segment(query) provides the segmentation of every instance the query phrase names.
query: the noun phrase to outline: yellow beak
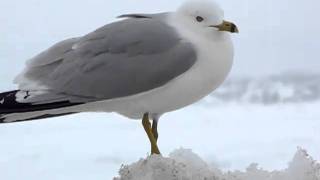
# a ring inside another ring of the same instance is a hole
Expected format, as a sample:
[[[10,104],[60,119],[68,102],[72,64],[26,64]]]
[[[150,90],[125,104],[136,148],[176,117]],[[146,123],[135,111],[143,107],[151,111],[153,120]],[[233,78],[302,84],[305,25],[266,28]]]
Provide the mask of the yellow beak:
[[[213,27],[218,28],[219,31],[225,31],[233,33],[239,33],[239,31],[237,27],[234,23],[226,21],[223,21],[223,23],[219,25],[214,25],[209,27]]]

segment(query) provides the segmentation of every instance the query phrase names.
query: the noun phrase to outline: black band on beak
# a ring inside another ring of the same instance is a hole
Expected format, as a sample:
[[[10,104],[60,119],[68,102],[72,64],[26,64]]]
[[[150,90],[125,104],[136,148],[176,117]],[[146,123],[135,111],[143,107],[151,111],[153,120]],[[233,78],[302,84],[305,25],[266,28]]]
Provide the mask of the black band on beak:
[[[232,24],[231,27],[231,32],[234,33],[238,33],[239,32],[236,25],[234,24]]]

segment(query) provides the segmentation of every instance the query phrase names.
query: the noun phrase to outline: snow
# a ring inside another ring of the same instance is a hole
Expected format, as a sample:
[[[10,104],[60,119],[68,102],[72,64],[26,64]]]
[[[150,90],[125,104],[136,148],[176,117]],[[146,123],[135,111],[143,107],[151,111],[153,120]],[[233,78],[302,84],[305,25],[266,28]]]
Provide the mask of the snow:
[[[301,149],[298,150],[293,159],[289,164],[289,167],[283,170],[271,171],[264,170],[258,167],[258,164],[251,164],[244,172],[238,171],[229,171],[225,172],[215,165],[209,165],[196,154],[188,149],[179,149],[170,154],[168,158],[156,155],[151,156],[129,165],[122,166],[119,172],[120,176],[113,179],[116,180],[320,180],[320,163],[318,163],[309,156],[305,150]]]
[[[298,170],[300,165],[306,168],[312,163],[304,157],[301,149],[292,161],[297,147],[306,148],[314,160],[320,161],[320,100],[319,96],[320,84],[318,76],[309,76],[304,77],[270,78],[261,80],[243,79],[230,81],[215,93],[199,103],[175,112],[169,113],[163,116],[159,124],[159,146],[164,157],[170,157],[164,162],[178,161],[178,156],[170,152],[179,147],[191,148],[195,154],[192,161],[203,162],[196,166],[209,165],[211,175],[213,166],[217,169],[216,174],[223,173],[223,177],[227,177],[227,172],[237,173],[237,180],[243,180],[247,174],[246,170],[258,171],[260,175],[276,174],[275,169],[285,178],[280,180],[297,180],[289,178],[289,168],[294,177],[298,177]],[[131,121],[116,114],[98,113],[84,113],[47,120],[0,125],[0,180],[18,180],[22,179],[43,180],[71,179],[84,180],[90,179],[99,180],[111,179],[117,175],[121,164],[131,164],[147,154],[150,148],[148,140],[139,121]],[[256,91],[262,91],[267,97],[275,94],[279,97],[269,101],[259,96],[257,101],[251,101]],[[247,168],[253,162],[257,163],[266,170],[256,169],[254,165]],[[184,151],[178,150],[182,161],[187,161],[182,155]],[[288,162],[300,162],[298,163],[290,164],[288,169]],[[262,178],[253,180],[267,180]],[[251,88],[247,88],[249,83]]]
[[[258,163],[265,169],[270,170],[286,168],[288,163],[292,158],[298,145],[305,148],[314,159],[320,161],[320,113],[319,108],[320,102],[313,103],[268,105],[229,103],[211,106],[199,104],[165,115],[161,120],[159,126],[160,139],[159,146],[164,156],[168,156],[173,150],[179,147],[190,148],[210,165],[215,164],[222,170],[239,170],[243,171],[253,162]],[[150,148],[147,138],[139,121],[131,121],[115,114],[100,114],[86,113],[40,121],[0,125],[0,180],[20,180],[22,176],[24,179],[41,180],[73,179],[82,180],[92,179],[97,180],[111,179],[116,176],[121,164],[131,164],[141,157],[145,157]]]
[[[284,73],[279,75],[269,76],[268,77],[255,79],[251,78],[234,78],[225,83],[224,85],[211,95],[211,98],[222,101],[223,103],[228,102],[242,102],[260,104],[264,104],[293,103],[310,102],[320,100],[320,74],[312,74],[290,73]]]

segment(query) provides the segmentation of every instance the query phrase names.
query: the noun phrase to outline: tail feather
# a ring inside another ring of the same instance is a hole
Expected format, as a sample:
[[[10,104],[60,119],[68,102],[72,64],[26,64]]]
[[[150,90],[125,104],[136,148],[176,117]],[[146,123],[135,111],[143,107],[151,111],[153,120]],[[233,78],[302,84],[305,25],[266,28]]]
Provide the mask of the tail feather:
[[[35,120],[53,117],[61,116],[69,114],[78,113],[76,112],[67,112],[62,110],[60,114],[60,111],[55,111],[55,113],[54,114],[50,114],[50,110],[61,109],[68,107],[83,104],[81,103],[73,103],[67,100],[58,102],[38,104],[26,103],[21,103],[16,101],[16,95],[19,91],[17,89],[16,91],[12,91],[8,92],[0,93],[0,123],[16,122],[25,121]]]

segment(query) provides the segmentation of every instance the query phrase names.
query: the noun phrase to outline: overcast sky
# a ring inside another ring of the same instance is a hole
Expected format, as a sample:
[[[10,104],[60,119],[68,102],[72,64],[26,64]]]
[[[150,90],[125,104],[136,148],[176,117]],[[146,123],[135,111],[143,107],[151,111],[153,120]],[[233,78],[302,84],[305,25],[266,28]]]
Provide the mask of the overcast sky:
[[[235,64],[231,76],[248,75],[252,76],[273,74],[285,71],[294,71],[317,72],[320,68],[320,59],[318,54],[320,50],[319,42],[320,22],[318,18],[320,14],[320,0],[314,0],[221,0],[217,0],[225,10],[226,19],[233,21],[239,26],[240,34],[233,35],[236,50]],[[163,0],[159,1],[141,0],[134,1],[130,0],[119,0],[115,1],[99,0],[82,1],[76,0],[49,0],[30,0],[26,1],[16,0],[4,1],[0,2],[0,20],[1,24],[0,33],[0,57],[1,69],[0,76],[2,83],[0,89],[14,87],[11,83],[12,79],[22,68],[26,59],[30,58],[54,43],[67,38],[83,35],[113,20],[120,14],[135,12],[146,12],[150,13],[175,10],[184,0]]]

